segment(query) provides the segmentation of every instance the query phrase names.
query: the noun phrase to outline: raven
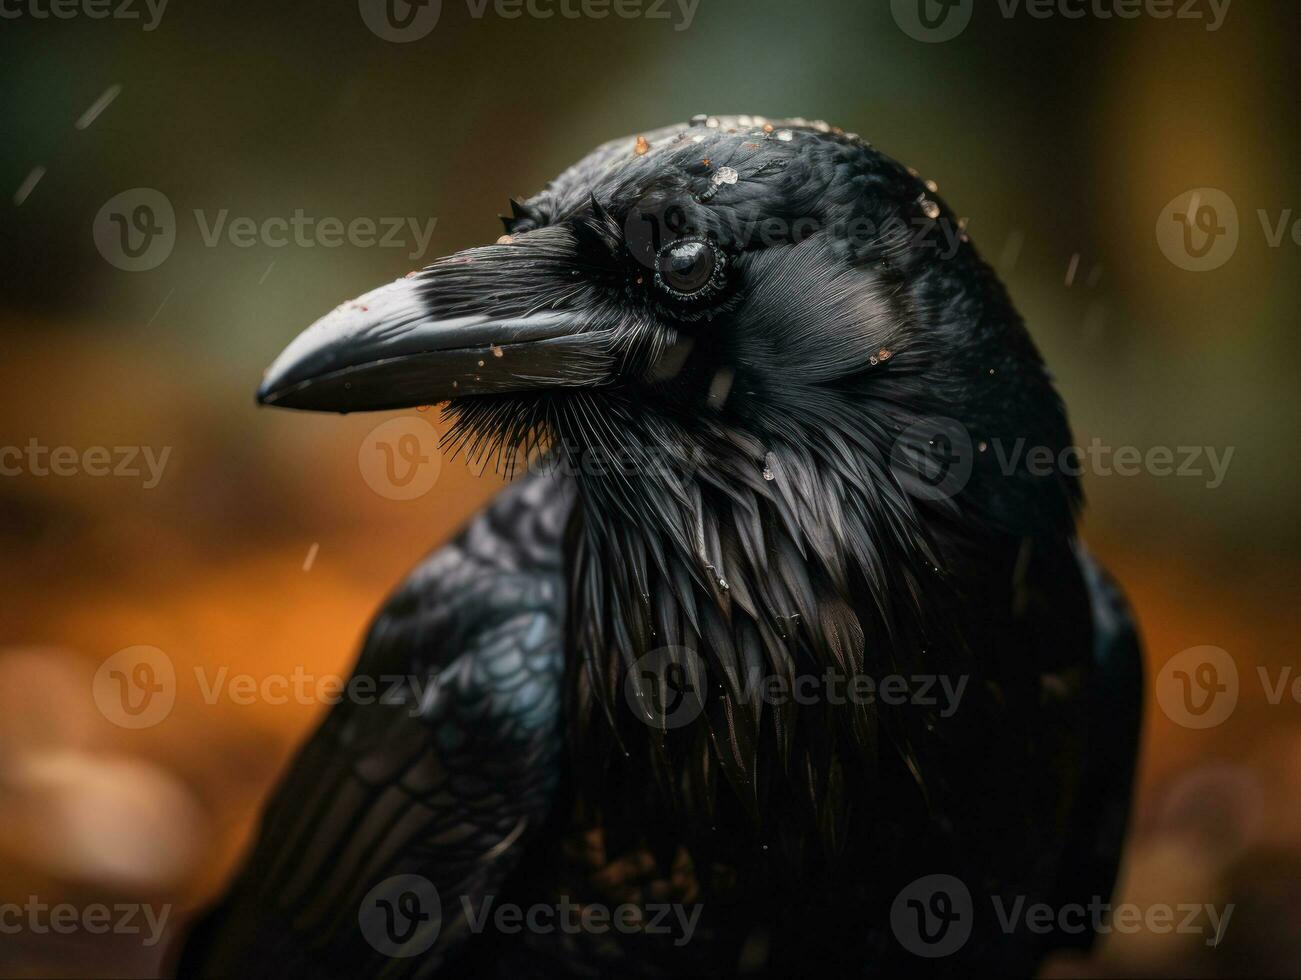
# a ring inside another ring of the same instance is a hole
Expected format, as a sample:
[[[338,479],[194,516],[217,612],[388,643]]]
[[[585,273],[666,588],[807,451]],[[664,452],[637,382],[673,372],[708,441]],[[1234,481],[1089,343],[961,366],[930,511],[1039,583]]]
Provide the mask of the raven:
[[[401,679],[391,697],[338,703],[300,752],[266,809],[256,843],[224,899],[193,928],[177,966],[182,976],[428,977],[443,968],[500,976],[964,975],[977,968],[1029,976],[1049,950],[1090,947],[1093,931],[1062,911],[1110,900],[1129,813],[1143,685],[1137,633],[1123,596],[1075,537],[1082,491],[1066,459],[1072,442],[1064,407],[1020,316],[934,185],[853,134],[820,122],[713,115],[602,145],[525,202],[514,201],[501,240],[455,254],[333,310],[294,340],[264,376],[261,404],[346,413],[446,402],[452,448],[528,470],[411,574],[373,620],[354,676]],[[1031,928],[1016,911],[1043,903],[1054,910],[1052,928]]]

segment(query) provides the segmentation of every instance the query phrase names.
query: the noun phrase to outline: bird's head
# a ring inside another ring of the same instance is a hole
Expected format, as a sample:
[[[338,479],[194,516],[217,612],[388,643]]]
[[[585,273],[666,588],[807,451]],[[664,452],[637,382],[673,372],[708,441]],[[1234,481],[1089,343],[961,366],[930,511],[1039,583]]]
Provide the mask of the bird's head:
[[[545,438],[601,477],[667,462],[747,481],[799,479],[780,470],[839,461],[869,481],[908,482],[908,465],[891,467],[891,448],[900,435],[935,417],[960,421],[970,447],[1004,438],[1061,446],[1066,434],[1063,412],[1021,323],[935,187],[853,135],[817,122],[698,116],[689,123],[604,144],[513,210],[498,243],[464,250],[336,308],[296,338],[268,370],[257,398],[266,405],[340,412],[386,410],[449,401],[457,438],[476,450],[508,454]],[[1034,514],[1055,523],[1069,520],[1073,490],[1057,479],[1054,493],[1022,492],[1016,480],[980,495],[975,506],[1000,520]]]
[[[258,398],[266,404],[341,412],[392,409],[450,400],[453,443],[509,457],[545,438],[578,475],[581,532],[567,537],[575,640],[586,670],[575,672],[571,743],[591,755],[591,774],[623,773],[627,812],[656,825],[641,757],[674,798],[710,808],[719,772],[757,821],[773,786],[806,802],[811,833],[832,841],[846,793],[835,774],[876,772],[878,723],[891,732],[914,775],[937,718],[925,708],[882,721],[876,706],[800,708],[826,715],[812,725],[795,725],[794,707],[759,711],[745,693],[774,673],[790,679],[807,670],[971,672],[968,644],[1005,642],[1014,582],[1035,538],[1061,549],[1073,531],[1078,484],[1069,474],[1028,470],[1031,447],[1061,453],[1070,439],[1063,408],[1018,314],[934,186],[856,137],[819,123],[740,117],[694,117],[691,123],[605,144],[559,176],[539,195],[515,205],[501,241],[453,255],[335,309],[294,341],[268,371]],[[654,648],[701,650],[715,686],[699,720],[666,736],[617,708],[633,666]],[[827,747],[818,732],[848,733],[850,755]]]

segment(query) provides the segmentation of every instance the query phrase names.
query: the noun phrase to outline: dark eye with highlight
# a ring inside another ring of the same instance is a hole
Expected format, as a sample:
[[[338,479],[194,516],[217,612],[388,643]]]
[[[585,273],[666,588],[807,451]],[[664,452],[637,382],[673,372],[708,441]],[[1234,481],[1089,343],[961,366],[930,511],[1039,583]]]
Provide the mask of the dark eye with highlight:
[[[677,299],[698,299],[716,292],[724,282],[725,256],[715,244],[703,238],[683,238],[661,247],[656,257],[656,284]]]

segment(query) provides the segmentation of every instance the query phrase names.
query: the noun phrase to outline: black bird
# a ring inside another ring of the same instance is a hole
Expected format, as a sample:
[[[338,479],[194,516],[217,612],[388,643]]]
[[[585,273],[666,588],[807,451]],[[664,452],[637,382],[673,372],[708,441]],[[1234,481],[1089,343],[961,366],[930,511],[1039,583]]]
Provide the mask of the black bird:
[[[1081,489],[1067,462],[1071,436],[1063,406],[1019,315],[935,187],[856,136],[814,121],[699,116],[686,124],[604,144],[512,211],[502,240],[456,254],[334,310],[297,338],[268,371],[257,398],[266,405],[337,412],[389,410],[449,400],[451,445],[472,455],[529,461],[529,471],[408,577],[374,620],[355,671],[390,696],[338,704],[299,754],[265,811],[259,839],[225,899],[193,929],[178,967],[181,976],[386,977],[456,974],[513,976],[964,975],[979,967],[1027,976],[1051,948],[1090,946],[1087,916],[1063,916],[1051,931],[1029,929],[1017,910],[1110,899],[1131,796],[1142,686],[1138,642],[1124,599],[1075,538]]]

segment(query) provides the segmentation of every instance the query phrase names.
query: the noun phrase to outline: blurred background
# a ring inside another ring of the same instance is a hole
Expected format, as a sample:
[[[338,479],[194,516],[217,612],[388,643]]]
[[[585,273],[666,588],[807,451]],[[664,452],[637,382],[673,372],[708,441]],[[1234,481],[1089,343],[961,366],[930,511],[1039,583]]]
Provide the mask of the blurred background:
[[[1143,625],[1151,684],[1135,826],[1118,902],[1234,904],[1221,938],[1151,930],[1109,935],[1089,961],[1054,960],[1048,976],[1295,976],[1301,959],[1301,687],[1295,686],[1301,530],[1296,508],[1301,208],[1296,102],[1301,8],[1292,3],[1157,3],[1124,20],[1107,0],[1050,5],[1042,18],[1011,1],[958,4],[943,28],[927,29],[910,3],[650,0],[613,10],[575,0],[538,0],[533,9],[451,0],[415,8],[359,2],[261,4],[71,0],[54,16],[49,0],[0,2],[0,792],[0,901],[24,908],[0,924],[0,976],[151,976],[177,927],[221,886],[279,769],[322,711],[330,677],[346,674],[369,616],[404,572],[497,489],[497,478],[436,457],[414,489],[387,484],[366,462],[386,416],[329,417],[256,411],[252,395],[264,367],[301,328],[338,303],[454,250],[495,239],[509,195],[529,195],[597,143],[713,111],[816,118],[853,130],[935,182],[1004,279],[1061,384],[1080,444],[1172,450],[1175,467],[1087,473],[1087,541],[1127,586]],[[40,928],[30,903],[145,907],[139,931]],[[1183,710],[1174,673],[1210,660],[1229,689],[1209,714]],[[432,411],[398,416],[420,439],[441,425]]]

